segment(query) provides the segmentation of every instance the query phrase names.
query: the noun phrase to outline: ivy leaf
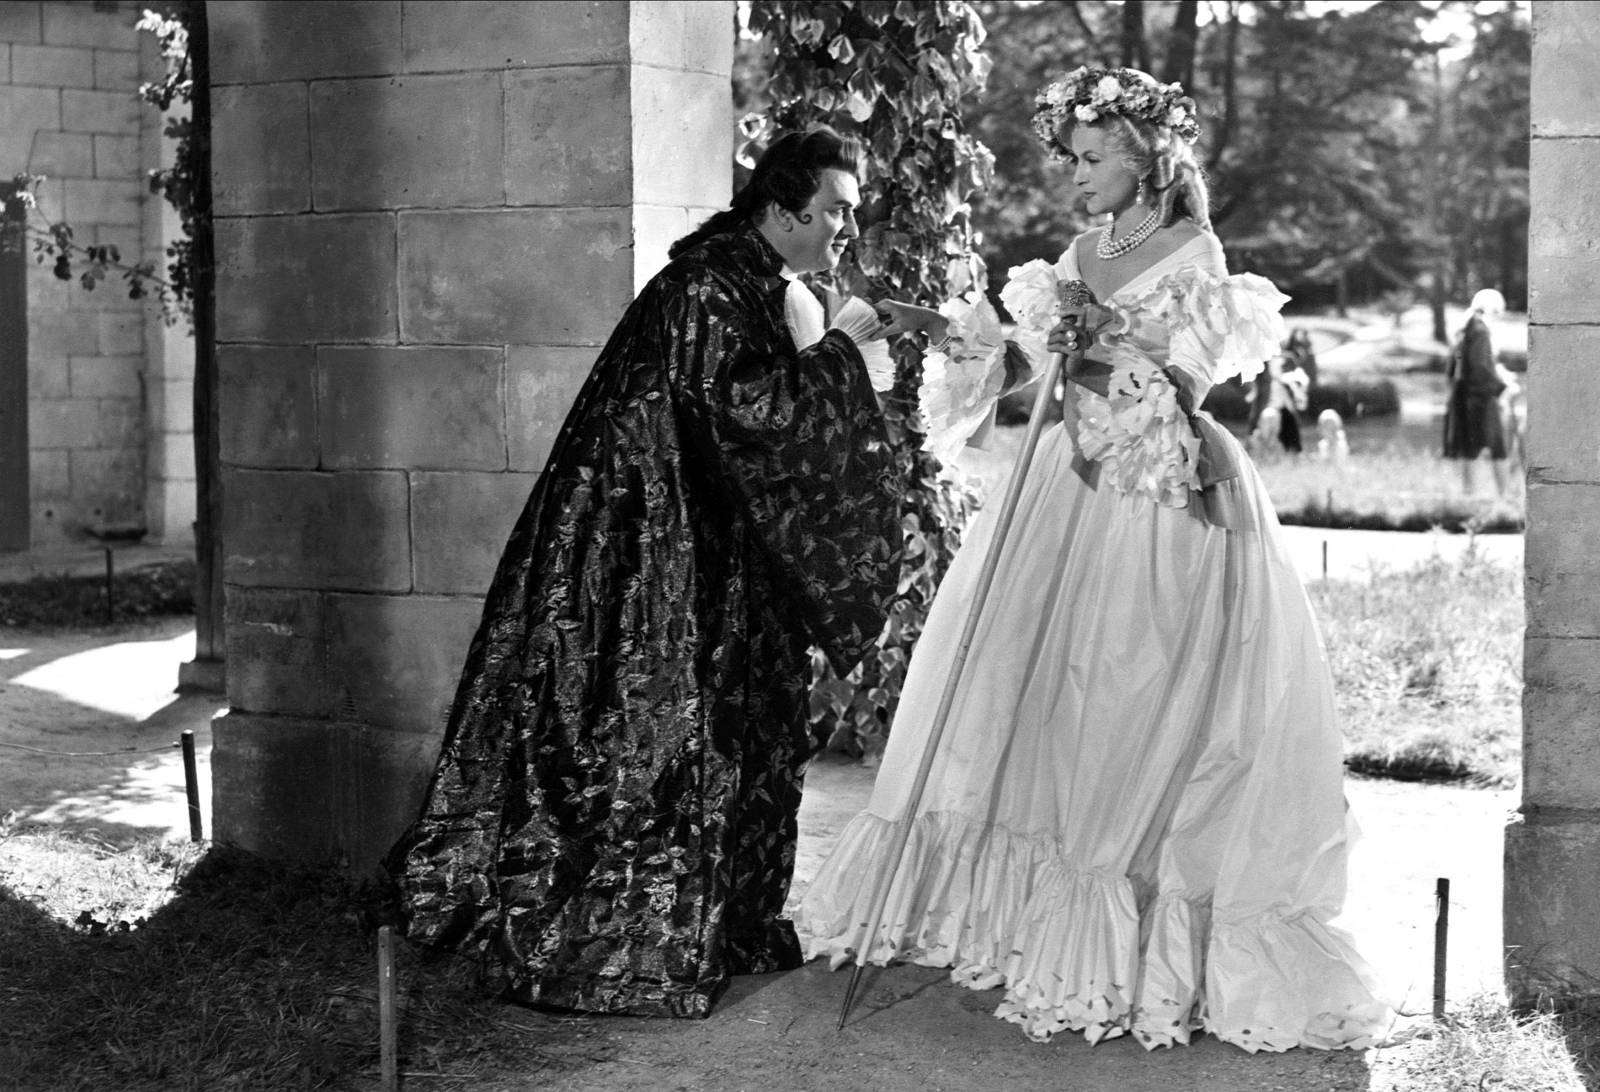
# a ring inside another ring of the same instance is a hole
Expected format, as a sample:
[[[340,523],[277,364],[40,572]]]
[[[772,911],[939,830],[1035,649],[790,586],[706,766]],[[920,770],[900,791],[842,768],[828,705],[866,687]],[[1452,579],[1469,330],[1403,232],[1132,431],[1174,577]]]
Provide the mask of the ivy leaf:
[[[856,52],[851,41],[848,37],[842,35],[833,39],[828,48],[828,52],[834,59],[842,64],[848,64],[855,59]]]

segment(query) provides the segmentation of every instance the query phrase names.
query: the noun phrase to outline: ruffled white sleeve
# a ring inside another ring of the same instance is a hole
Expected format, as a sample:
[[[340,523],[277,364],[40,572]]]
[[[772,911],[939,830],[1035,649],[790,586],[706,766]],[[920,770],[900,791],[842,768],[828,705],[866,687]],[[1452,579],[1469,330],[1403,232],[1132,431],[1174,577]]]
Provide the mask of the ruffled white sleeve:
[[[1256,377],[1270,358],[1278,353],[1287,333],[1280,311],[1289,298],[1264,278],[1251,273],[1219,276],[1196,270],[1186,270],[1167,278],[1172,301],[1168,313],[1171,330],[1169,366],[1180,372],[1197,405],[1212,385],[1236,375],[1248,382]]]
[[[892,389],[895,379],[895,366],[887,341],[877,335],[881,327],[881,322],[874,308],[859,297],[851,297],[841,307],[829,325],[829,329],[838,329],[851,338],[863,358],[872,388],[875,392],[882,393]]]
[[[986,421],[1003,390],[1005,374],[1003,333],[998,315],[981,291],[975,290],[943,304],[939,310],[949,321],[948,336],[940,348],[930,349],[923,357],[922,381],[918,391],[919,407],[925,434],[923,448],[945,461],[951,460]]]

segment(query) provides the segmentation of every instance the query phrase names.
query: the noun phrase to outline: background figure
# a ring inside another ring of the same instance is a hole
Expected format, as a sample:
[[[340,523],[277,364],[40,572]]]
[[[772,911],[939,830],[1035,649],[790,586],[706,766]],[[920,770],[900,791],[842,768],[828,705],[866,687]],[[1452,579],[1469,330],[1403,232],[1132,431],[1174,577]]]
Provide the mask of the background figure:
[[[634,299],[598,357],[505,548],[469,652],[421,816],[389,855],[410,939],[467,953],[510,998],[546,1006],[639,1015],[706,1016],[729,976],[797,967],[801,949],[782,912],[793,868],[802,772],[810,756],[807,709],[812,644],[820,646],[843,676],[878,637],[897,583],[903,479],[856,336],[826,326],[820,305],[794,274],[832,269],[856,233],[856,148],[829,130],[777,139],[728,209],[671,248],[672,260]]]
[[[1349,446],[1341,415],[1331,407],[1322,410],[1317,419],[1318,432],[1317,457],[1322,460],[1330,461],[1342,467],[1349,459]]]
[[[1282,437],[1282,430],[1284,415],[1280,407],[1273,405],[1266,405],[1259,414],[1247,440],[1248,450],[1258,459],[1270,459],[1284,453],[1286,449]]]
[[[1507,468],[1514,465],[1519,472],[1526,472],[1526,433],[1527,403],[1526,386],[1517,375],[1501,364],[1496,364],[1497,374],[1505,387],[1498,399],[1507,451]]]
[[[1443,457],[1460,461],[1463,491],[1469,494],[1474,491],[1472,464],[1487,450],[1497,490],[1502,495],[1507,491],[1507,450],[1500,398],[1507,386],[1498,373],[1492,341],[1491,324],[1505,312],[1505,300],[1496,289],[1481,289],[1473,298],[1465,324],[1447,360],[1448,393],[1444,420]]]
[[[1307,407],[1310,379],[1293,347],[1291,338],[1285,345],[1283,354],[1273,357],[1256,377],[1251,394],[1253,412],[1250,429],[1251,451],[1264,455],[1286,452],[1298,455],[1303,449],[1299,416]]]
[[[1293,327],[1285,344],[1286,370],[1292,368],[1304,373],[1308,392],[1316,387],[1318,380],[1318,364],[1313,350],[1309,333],[1304,327]]]

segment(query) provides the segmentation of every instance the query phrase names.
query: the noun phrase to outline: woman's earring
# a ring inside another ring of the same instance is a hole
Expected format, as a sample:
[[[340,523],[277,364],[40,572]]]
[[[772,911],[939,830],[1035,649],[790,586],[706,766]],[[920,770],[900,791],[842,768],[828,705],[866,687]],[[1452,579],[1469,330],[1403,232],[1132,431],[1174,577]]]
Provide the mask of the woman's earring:
[[[1145,201],[1146,194],[1144,181],[1141,177],[1138,181],[1136,195],[1136,203],[1143,205]]]

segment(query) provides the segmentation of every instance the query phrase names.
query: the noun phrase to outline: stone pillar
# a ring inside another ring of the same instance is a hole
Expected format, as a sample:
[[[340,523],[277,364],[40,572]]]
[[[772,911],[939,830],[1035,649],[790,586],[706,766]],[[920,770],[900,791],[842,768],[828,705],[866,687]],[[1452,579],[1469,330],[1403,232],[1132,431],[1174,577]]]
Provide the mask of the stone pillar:
[[[371,866],[415,814],[492,568],[577,389],[636,286],[664,261],[665,243],[729,198],[733,5],[728,2],[266,2],[210,3],[227,641],[229,712],[216,720],[213,758],[215,837],[261,852]]]
[[[1592,419],[1600,397],[1600,135],[1593,89],[1600,80],[1600,6],[1540,1],[1534,5],[1531,169],[1528,526],[1526,537],[1526,601],[1523,804],[1506,837],[1504,929],[1508,986],[1514,1000],[1524,1004],[1550,994],[1569,998],[1600,995],[1600,657],[1600,553],[1593,544],[1600,529],[1600,433]]]
[[[148,540],[169,545],[193,543],[196,502],[193,393],[195,342],[188,322],[169,324],[157,318],[151,309],[144,331],[146,434],[145,485]],[[146,201],[143,210],[143,259],[154,263],[164,277],[170,259],[166,252],[168,245],[185,238],[180,216],[167,200],[160,198]],[[176,159],[177,141],[165,135],[168,118],[151,105],[141,110],[140,141],[141,179],[152,171],[171,167]],[[141,67],[146,80],[158,80],[164,72],[165,62],[154,34],[141,34]],[[188,105],[175,102],[169,116],[180,119],[188,115]]]

